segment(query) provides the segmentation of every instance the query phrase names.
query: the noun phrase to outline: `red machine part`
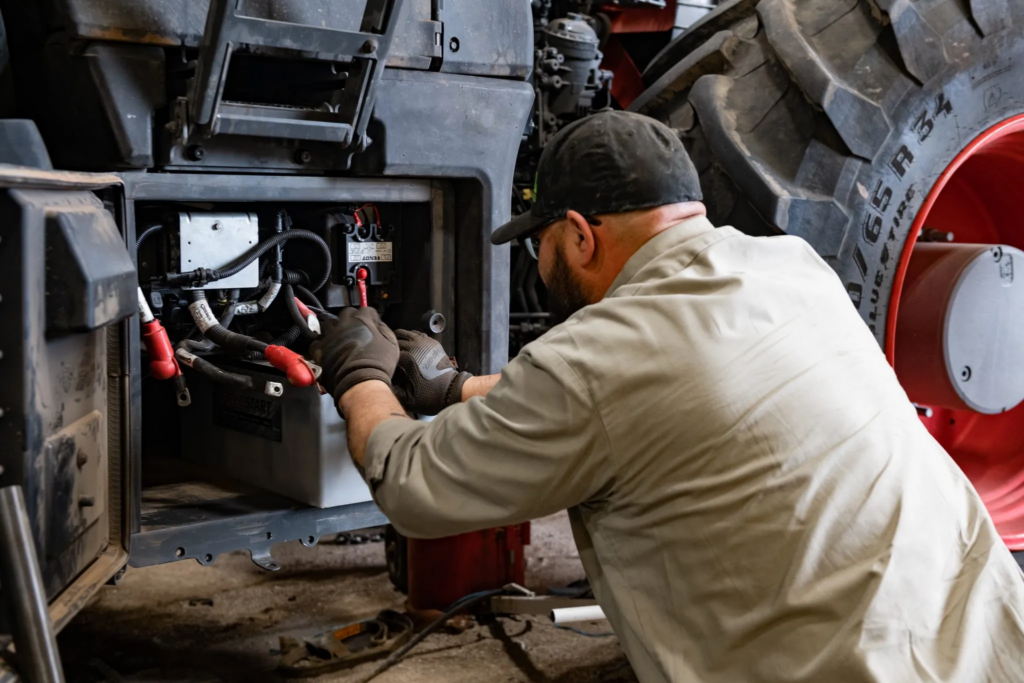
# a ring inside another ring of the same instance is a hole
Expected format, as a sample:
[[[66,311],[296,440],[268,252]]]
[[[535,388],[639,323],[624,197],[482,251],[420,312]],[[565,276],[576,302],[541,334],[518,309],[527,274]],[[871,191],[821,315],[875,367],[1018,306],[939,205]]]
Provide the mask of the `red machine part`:
[[[142,341],[147,351],[150,361],[150,376],[158,380],[165,380],[178,377],[182,375],[166,330],[152,312],[143,290],[139,287],[137,291],[138,311],[140,319]]]
[[[268,345],[264,352],[264,357],[272,366],[285,373],[290,384],[297,387],[312,386],[315,382],[315,376],[312,369],[302,356],[283,346]]]
[[[621,107],[627,108],[645,89],[641,73],[618,36],[622,34],[647,33],[664,33],[673,30],[676,14],[676,0],[667,0],[665,8],[635,7],[625,7],[607,4],[601,7],[601,12],[609,18],[609,36],[602,48],[604,55],[601,67],[614,73],[611,88],[611,94]]]
[[[1024,398],[1024,285],[1015,279],[1014,264],[1024,264],[1024,252],[1006,245],[922,243],[916,246],[908,267],[902,296],[903,310],[896,328],[895,367],[901,383],[911,399],[920,404],[990,414],[1000,413],[1017,406]]]
[[[166,330],[159,321],[155,319],[141,324],[142,332],[142,340],[150,358],[149,367],[151,377],[158,380],[166,380],[181,375],[181,370],[174,356],[174,350]]]
[[[360,307],[364,308],[368,306],[367,289],[368,270],[365,268],[357,268],[356,279],[360,300]]]
[[[677,0],[667,0],[664,8],[650,7],[626,7],[610,4],[604,4],[600,10],[610,18],[610,30],[611,34],[622,33],[652,33],[669,31],[675,26]]]
[[[922,375],[922,369],[907,366],[915,352],[935,357],[941,343],[934,337],[911,340],[905,327],[904,318],[912,328],[920,319],[948,314],[952,283],[959,281],[959,270],[951,260],[941,267],[946,270],[945,281],[924,262],[919,266],[916,260],[936,257],[917,247],[918,234],[926,228],[953,233],[956,244],[997,245],[1024,248],[1024,231],[1019,228],[1019,178],[1024,177],[1024,116],[1016,116],[991,127],[968,144],[937,179],[917,215],[901,256],[891,297],[886,328],[886,354],[913,397],[922,387],[912,375]],[[965,472],[984,501],[1005,543],[1013,550],[1024,550],[1024,421],[1024,404],[995,414],[983,414],[950,400],[950,394],[939,392],[929,397],[918,395],[918,402],[933,407],[929,414],[922,415],[922,421]],[[931,307],[931,314],[917,310]],[[949,369],[939,375],[945,380]],[[995,327],[987,333],[997,334]]]
[[[439,539],[408,539],[408,599],[410,608],[416,610],[438,609],[443,610],[460,598],[474,592],[500,588],[510,583],[524,584],[525,580],[524,547],[529,544],[529,523],[483,530]]]

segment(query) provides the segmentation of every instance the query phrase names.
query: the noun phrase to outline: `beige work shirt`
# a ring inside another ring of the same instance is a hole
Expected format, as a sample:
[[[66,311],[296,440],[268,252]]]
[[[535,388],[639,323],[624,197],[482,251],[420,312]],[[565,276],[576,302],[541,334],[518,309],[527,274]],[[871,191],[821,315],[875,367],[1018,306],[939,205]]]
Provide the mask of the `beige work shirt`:
[[[445,410],[431,423],[394,419],[377,426],[369,441],[365,471],[376,501],[398,530],[410,536],[432,537],[521,522],[569,508],[579,554],[595,592],[641,681],[814,681],[967,681],[1024,682],[1024,581],[971,484],[926,430],[837,277],[803,240],[792,237],[750,237],[700,218],[683,222],[652,238],[630,259],[603,300],[582,310],[523,349],[488,395]]]

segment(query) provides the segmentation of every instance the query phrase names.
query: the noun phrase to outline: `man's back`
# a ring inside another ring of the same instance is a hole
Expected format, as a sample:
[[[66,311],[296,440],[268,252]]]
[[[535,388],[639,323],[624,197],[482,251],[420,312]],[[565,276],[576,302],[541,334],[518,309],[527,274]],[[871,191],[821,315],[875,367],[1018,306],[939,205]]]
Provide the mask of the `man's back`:
[[[630,260],[604,300],[586,308],[524,352],[560,356],[586,388],[607,438],[609,474],[596,495],[573,510],[574,531],[590,580],[643,681],[778,681],[1024,680],[1024,589],[1020,574],[969,482],[923,427],[874,340],[854,310],[837,278],[803,241],[793,238],[752,238],[695,218],[654,237]]]
[[[366,444],[365,471],[374,497],[399,531],[410,536],[433,537],[525,521],[569,507],[580,555],[595,591],[642,682],[845,681],[1024,681],[1024,582],[970,483],[923,426],[834,273],[801,240],[789,237],[753,238],[695,217],[652,237],[629,260],[605,296],[521,351],[488,394],[445,409],[430,423],[390,418],[374,428]]]

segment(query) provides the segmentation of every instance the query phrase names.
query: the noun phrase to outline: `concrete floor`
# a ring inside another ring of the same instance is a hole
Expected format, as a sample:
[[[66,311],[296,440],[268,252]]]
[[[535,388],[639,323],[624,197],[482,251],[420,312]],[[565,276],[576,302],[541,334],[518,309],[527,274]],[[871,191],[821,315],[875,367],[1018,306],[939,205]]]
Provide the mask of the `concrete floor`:
[[[69,683],[108,681],[199,683],[222,681],[281,681],[273,672],[279,636],[309,635],[374,614],[383,608],[403,609],[404,596],[392,588],[386,573],[383,542],[355,546],[324,544],[308,550],[296,542],[277,545],[273,551],[283,568],[272,574],[257,568],[243,551],[222,556],[208,569],[190,561],[129,571],[117,587],[107,587],[60,635],[59,642]],[[627,683],[636,679],[615,637],[587,637],[553,627],[545,617],[500,618],[487,625],[477,623],[462,633],[433,633],[400,664],[373,680],[378,683],[465,683],[537,681],[548,683]],[[527,584],[532,588],[564,585],[583,577],[565,513],[534,522],[527,558]],[[311,680],[319,682],[359,681],[378,665],[373,663]],[[607,621],[580,625],[593,633],[610,630]]]

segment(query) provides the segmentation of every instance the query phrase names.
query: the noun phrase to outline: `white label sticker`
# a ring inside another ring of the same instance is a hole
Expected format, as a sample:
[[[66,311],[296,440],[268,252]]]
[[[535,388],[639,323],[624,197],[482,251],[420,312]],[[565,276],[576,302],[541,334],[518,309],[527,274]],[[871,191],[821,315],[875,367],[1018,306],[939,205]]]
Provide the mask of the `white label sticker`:
[[[271,305],[282,288],[282,284],[277,282],[272,281],[269,286],[267,291],[258,303],[260,310],[266,310]]]
[[[204,333],[211,327],[220,323],[219,322],[205,300],[192,302],[189,307],[191,313],[197,327]]]
[[[392,242],[348,242],[347,260],[349,263],[368,262],[392,262]]]
[[[236,305],[235,311],[235,315],[253,315],[261,312],[257,302],[245,302]]]
[[[181,348],[176,350],[175,354],[178,360],[188,366],[192,368],[195,360],[196,360],[196,356]]]

